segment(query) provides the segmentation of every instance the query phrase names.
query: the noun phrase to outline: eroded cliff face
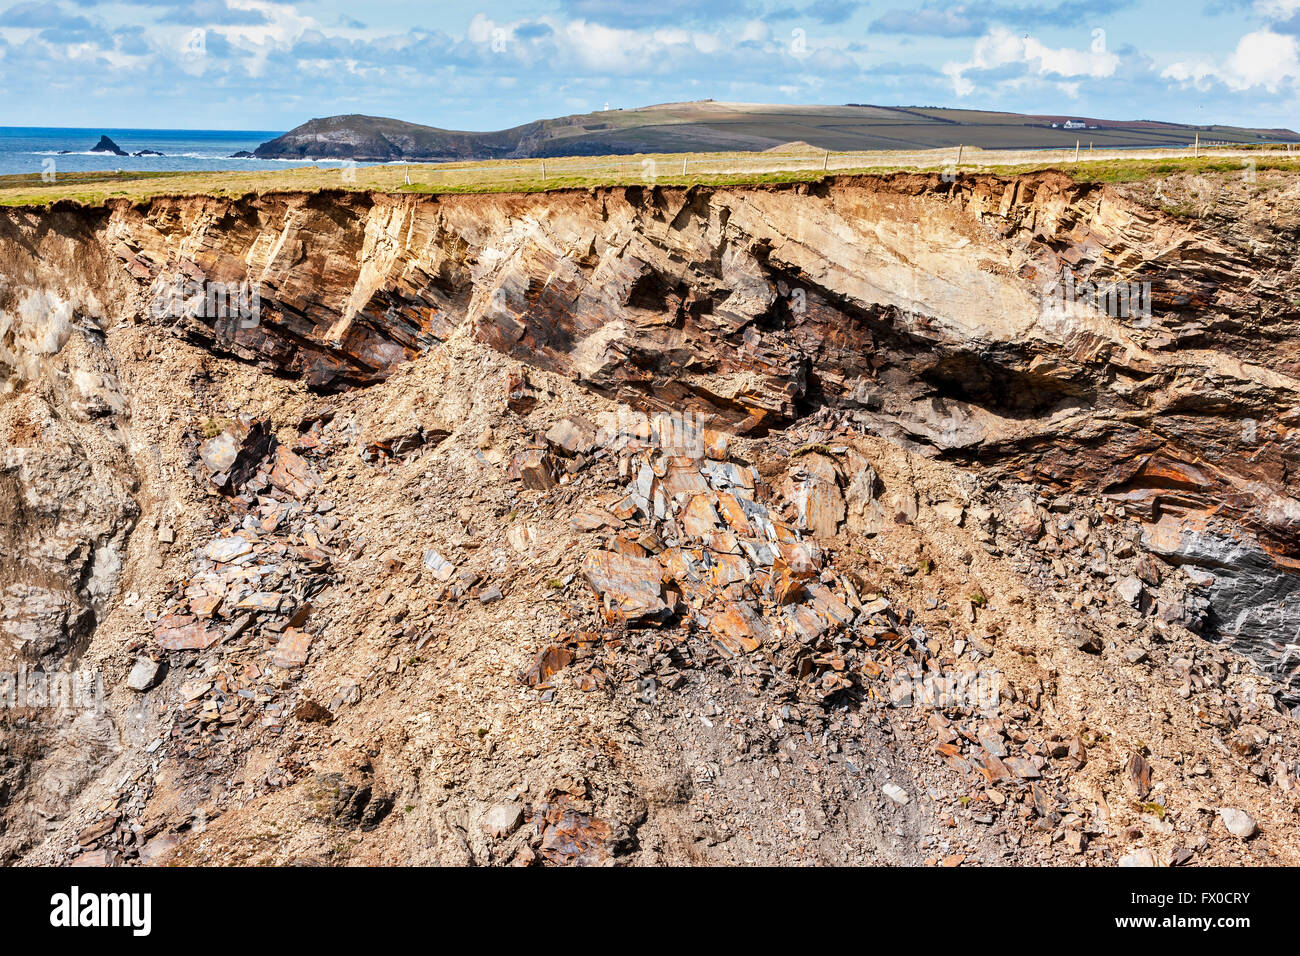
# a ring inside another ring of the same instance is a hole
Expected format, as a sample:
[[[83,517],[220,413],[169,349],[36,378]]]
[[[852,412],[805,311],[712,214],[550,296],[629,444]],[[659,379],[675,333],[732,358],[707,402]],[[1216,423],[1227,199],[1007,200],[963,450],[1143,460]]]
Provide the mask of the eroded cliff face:
[[[71,271],[64,266],[95,246],[94,218],[18,215],[5,221],[5,244],[20,241],[19,255],[7,257],[0,293],[0,390],[4,396],[6,429],[0,485],[3,545],[0,572],[4,595],[1,628],[28,659],[75,657],[83,651],[108,598],[112,596],[125,552],[125,541],[140,510],[131,494],[133,478],[123,455],[120,421],[128,406],[117,385],[114,363],[104,345],[106,316],[101,299],[130,295],[119,270],[101,257]]]
[[[956,536],[1027,579],[1038,556],[1073,593],[1075,623],[1106,635],[1116,583],[1135,620],[1114,626],[1227,643],[1281,683],[1294,701],[1300,574],[1295,428],[1300,422],[1300,183],[1280,175],[1263,186],[1227,179],[1102,188],[1048,173],[1015,178],[900,176],[757,188],[621,188],[543,194],[422,197],[351,193],[166,199],[94,209],[5,210],[0,217],[0,425],[7,430],[1,486],[0,629],[14,654],[31,663],[76,662],[93,644],[106,611],[151,610],[143,646],[207,654],[204,619],[224,619],[188,585],[188,605],[157,597],[205,576],[215,553],[191,567],[158,543],[206,546],[200,531],[175,529],[186,511],[251,485],[243,511],[327,494],[247,427],[258,416],[313,438],[280,443],[308,455],[331,422],[347,419],[360,461],[399,464],[416,448],[478,455],[456,474],[471,484],[477,467],[549,497],[577,487],[597,445],[573,422],[550,444],[584,464],[545,462],[547,443],[500,451],[502,422],[483,418],[485,402],[507,402],[526,427],[552,399],[671,414],[738,441],[753,461],[789,453],[794,438],[867,442],[876,460],[818,446],[787,485],[765,472],[759,482],[792,508],[791,526],[820,540],[853,534],[883,542],[932,504],[949,517],[925,548]],[[103,769],[131,759],[140,744],[100,730],[93,760],[43,773],[31,759],[10,759],[10,788],[45,787],[21,807],[29,829],[10,849],[38,844],[37,829]],[[268,532],[297,553],[295,607],[338,585],[320,558],[321,527],[274,522]],[[724,645],[751,654],[752,610],[728,611]],[[1135,528],[1140,540],[1093,552],[1098,524]],[[587,573],[608,609],[621,577],[603,566]],[[671,468],[643,488],[647,519],[690,522],[653,503],[652,482],[671,479]],[[563,826],[565,801],[548,789],[539,828]],[[1092,652],[1105,642],[1065,630],[1038,638]],[[257,290],[254,311],[223,307],[231,290]],[[371,568],[400,595],[403,561]],[[930,494],[893,495],[929,467]],[[647,561],[658,549],[646,541],[614,551]],[[1139,549],[1164,561],[1126,574]],[[436,580],[448,564],[437,551],[422,564]],[[1161,208],[1200,205],[1198,218],[1175,218]],[[371,780],[373,753],[345,772]],[[778,569],[748,551],[763,582]],[[457,825],[425,823],[455,844]],[[1057,553],[1064,539],[1083,550],[1077,561]],[[221,437],[245,458],[199,443]],[[789,663],[799,678],[831,666]],[[357,478],[341,464],[336,489]],[[875,560],[914,563],[918,552]],[[351,702],[341,690],[326,712]],[[234,389],[248,405],[221,402]]]
[[[203,346],[251,360],[327,392],[375,382],[462,327],[506,355],[637,407],[694,412],[739,433],[761,434],[827,406],[868,432],[905,441],[908,447],[1049,485],[1114,495],[1147,519],[1149,547],[1215,576],[1208,625],[1277,662],[1297,636],[1285,609],[1295,601],[1300,553],[1295,465],[1299,383],[1296,211],[1288,184],[1263,215],[1230,183],[1209,223],[1179,221],[1131,195],[1046,174],[1015,179],[906,176],[760,189],[620,189],[526,196],[398,197],[357,194],[161,200],[142,208],[117,204],[105,215],[61,214],[80,238],[65,269],[88,270],[87,289],[126,272],[134,294],[117,299],[119,317],[173,325]],[[176,283],[256,284],[261,296],[260,322],[249,327],[190,302],[199,317],[170,319]],[[1062,292],[1069,285],[1131,292],[1100,303]]]

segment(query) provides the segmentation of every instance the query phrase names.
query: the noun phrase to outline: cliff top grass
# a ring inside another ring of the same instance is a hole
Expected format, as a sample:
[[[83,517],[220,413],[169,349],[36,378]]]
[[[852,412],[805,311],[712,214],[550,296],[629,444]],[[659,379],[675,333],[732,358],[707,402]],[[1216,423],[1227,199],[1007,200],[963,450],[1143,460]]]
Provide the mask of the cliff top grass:
[[[342,166],[314,165],[269,171],[229,172],[95,172],[59,173],[50,182],[39,174],[0,176],[0,206],[45,206],[61,200],[94,206],[119,197],[138,202],[157,196],[198,195],[229,197],[268,192],[312,192],[327,189],[426,194],[525,192],[621,185],[744,185],[817,181],[827,176],[881,174],[904,171],[1019,174],[1056,168],[1080,181],[1117,183],[1167,177],[1178,173],[1239,175],[1248,170],[1300,172],[1300,150],[1217,149],[1195,159],[1182,151],[1133,151],[1097,153],[1082,151],[1076,163],[1073,150],[1022,152],[964,150],[958,167],[956,149],[901,153],[695,153],[408,165]]]

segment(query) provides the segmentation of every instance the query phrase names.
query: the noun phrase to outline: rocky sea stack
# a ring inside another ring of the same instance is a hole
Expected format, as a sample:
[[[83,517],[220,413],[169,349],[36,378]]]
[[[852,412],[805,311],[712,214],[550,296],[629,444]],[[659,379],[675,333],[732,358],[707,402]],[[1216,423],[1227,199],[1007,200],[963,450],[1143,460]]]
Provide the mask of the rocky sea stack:
[[[112,139],[105,135],[101,135],[99,142],[89,151],[93,153],[105,153],[120,156],[128,156],[129,154],[118,146]]]

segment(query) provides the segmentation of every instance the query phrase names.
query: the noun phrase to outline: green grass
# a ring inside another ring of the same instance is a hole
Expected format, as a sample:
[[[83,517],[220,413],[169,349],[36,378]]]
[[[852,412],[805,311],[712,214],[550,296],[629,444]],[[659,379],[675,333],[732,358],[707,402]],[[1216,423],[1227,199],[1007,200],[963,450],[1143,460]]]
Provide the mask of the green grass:
[[[538,178],[453,184],[415,183],[409,186],[398,187],[397,192],[432,194],[494,193],[507,192],[530,193],[599,186],[661,186],[665,187],[702,185],[715,186],[818,181],[827,175],[819,170],[815,173],[808,171],[786,171],[766,173],[730,173],[677,176],[661,176],[648,180],[634,175],[594,177],[549,177],[545,180]],[[866,173],[870,170],[852,170],[853,174]],[[882,168],[876,172],[893,171]]]
[[[129,195],[130,189],[113,190],[111,186],[135,187],[147,182],[156,183],[161,180],[171,180],[189,175],[182,171],[148,172],[140,171],[124,172],[87,172],[58,174],[54,183],[45,182],[40,174],[33,174],[0,176],[0,203],[7,205],[28,205],[49,203],[53,198],[71,200],[86,204],[99,203],[110,195]],[[97,187],[87,190],[81,188],[87,186]]]
[[[62,201],[96,206],[117,198],[137,202],[168,195],[202,195],[232,197],[268,192],[365,191],[429,195],[477,193],[527,193],[606,186],[656,185],[665,187],[755,185],[819,181],[829,176],[880,175],[903,171],[938,173],[952,170],[953,150],[914,154],[895,153],[830,155],[830,172],[822,170],[822,156],[785,157],[756,153],[560,158],[543,161],[538,160],[362,167],[347,171],[311,166],[264,172],[143,172],[59,174],[54,183],[43,182],[39,174],[0,177],[0,205],[43,206]],[[1055,168],[1081,182],[1125,183],[1180,174],[1238,176],[1245,170],[1242,158],[1219,156],[1174,159],[1130,157],[1070,162],[1062,151],[1035,155],[1032,162],[1014,162],[1025,155],[969,150],[959,172],[1015,175]],[[1286,159],[1287,154],[1258,152],[1250,160],[1255,171],[1300,172],[1300,159]],[[757,164],[797,166],[779,170],[756,168],[720,172],[707,170],[708,166]],[[878,158],[882,162],[839,169],[834,163]],[[1172,215],[1192,214],[1190,210],[1169,209]],[[654,169],[660,174],[648,177],[646,169]],[[681,171],[684,157],[688,163],[685,175]],[[408,169],[412,182],[403,182]]]
[[[1113,183],[1121,183],[1169,177],[1178,173],[1240,175],[1246,168],[1240,160],[1206,157],[1197,159],[1157,160],[1106,160],[1056,165],[1078,181]],[[1294,172],[1300,171],[1300,160],[1270,159],[1252,159],[1255,171],[1260,172],[1271,170]],[[1001,173],[1016,174],[1030,172],[1044,167],[1033,165],[1019,165],[996,170]]]

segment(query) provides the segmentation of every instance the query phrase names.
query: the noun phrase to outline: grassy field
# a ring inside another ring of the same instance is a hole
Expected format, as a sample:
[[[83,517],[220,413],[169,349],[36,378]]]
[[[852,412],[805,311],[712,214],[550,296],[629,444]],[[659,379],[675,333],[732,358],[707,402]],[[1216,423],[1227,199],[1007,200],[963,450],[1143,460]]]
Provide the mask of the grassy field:
[[[239,196],[251,193],[309,191],[331,189],[438,194],[540,191],[608,185],[720,185],[813,181],[829,175],[875,174],[899,171],[1022,173],[1050,168],[1059,169],[1081,181],[1122,182],[1187,173],[1238,175],[1249,169],[1300,171],[1300,151],[1224,149],[1194,159],[1184,151],[1081,152],[1076,163],[1073,151],[1000,151],[962,150],[959,168],[955,149],[912,152],[828,153],[704,153],[435,164],[366,166],[351,168],[310,166],[266,172],[138,172],[61,174],[51,183],[36,175],[0,177],[0,205],[43,206],[61,200],[95,206],[115,197],[138,201],[161,195]]]
[[[1144,160],[1106,160],[1088,163],[1062,164],[1058,166],[1078,181],[1118,183],[1168,177],[1177,173],[1240,175],[1251,170],[1257,172],[1269,170],[1300,171],[1300,152],[1291,160],[1283,156],[1271,157],[1263,154],[1250,160],[1221,158],[1213,156],[1200,158]],[[998,169],[999,173],[1018,174],[1044,168],[1031,164],[1022,164]]]
[[[820,150],[851,152],[955,148],[960,144],[988,149],[1067,149],[1079,141],[1100,148],[1186,148],[1199,139],[1204,145],[1239,145],[1294,141],[1298,136],[1289,131],[1070,116],[1039,116],[974,110],[887,106],[733,103],[704,100],[609,110],[551,118],[492,132],[445,130],[383,117],[352,115],[315,118],[261,146],[259,155],[298,161],[318,157],[426,161],[515,156],[550,157],[779,150],[783,144],[804,142]],[[1066,120],[1085,120],[1085,129],[1065,129]]]

